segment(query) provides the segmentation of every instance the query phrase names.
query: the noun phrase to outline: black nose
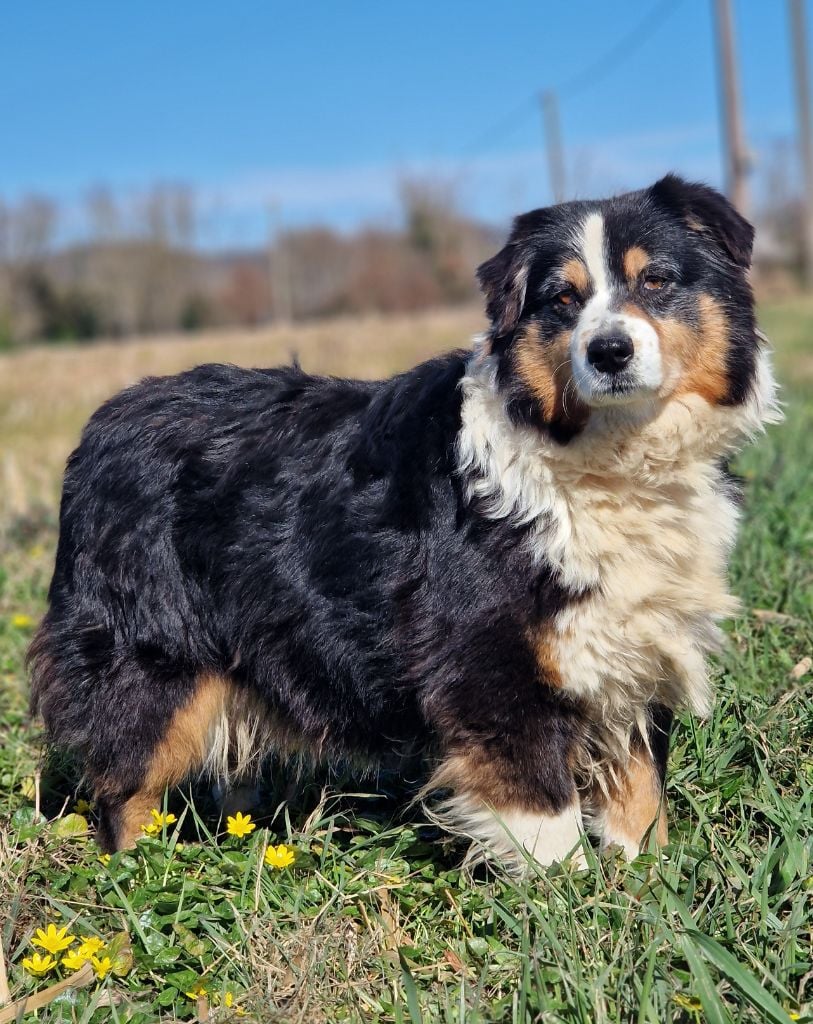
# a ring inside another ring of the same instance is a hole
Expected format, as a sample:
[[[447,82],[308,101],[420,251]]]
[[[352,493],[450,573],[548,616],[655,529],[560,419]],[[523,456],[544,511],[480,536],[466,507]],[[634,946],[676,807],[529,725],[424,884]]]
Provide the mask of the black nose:
[[[634,353],[634,348],[631,340],[626,334],[611,334],[594,337],[587,346],[587,358],[589,363],[599,371],[605,373],[616,373],[620,371],[630,362]]]

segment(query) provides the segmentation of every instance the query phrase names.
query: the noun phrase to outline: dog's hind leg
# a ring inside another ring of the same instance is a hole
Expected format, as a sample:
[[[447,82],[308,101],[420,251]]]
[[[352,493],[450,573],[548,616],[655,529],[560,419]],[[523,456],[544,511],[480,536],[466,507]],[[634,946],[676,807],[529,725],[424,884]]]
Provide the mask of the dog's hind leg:
[[[197,679],[187,699],[176,708],[160,737],[149,752],[140,768],[138,784],[123,785],[123,780],[117,776],[114,761],[111,770],[94,778],[94,787],[99,813],[99,843],[108,851],[119,850],[133,845],[150,817],[150,811],[161,806],[164,792],[203,770],[212,756],[218,743],[228,732],[228,709],[233,685],[218,675],[204,675]],[[133,722],[134,736],[138,733],[141,724]]]
[[[210,750],[212,732],[223,738],[227,731],[218,727],[232,684],[218,675],[205,675],[155,643],[125,641],[112,630],[68,607],[60,606],[47,612],[29,651],[32,685],[32,711],[41,713],[51,744],[76,754],[96,800],[100,818],[98,839],[109,852],[133,843],[151,809],[160,803],[165,787],[179,783],[201,768]]]

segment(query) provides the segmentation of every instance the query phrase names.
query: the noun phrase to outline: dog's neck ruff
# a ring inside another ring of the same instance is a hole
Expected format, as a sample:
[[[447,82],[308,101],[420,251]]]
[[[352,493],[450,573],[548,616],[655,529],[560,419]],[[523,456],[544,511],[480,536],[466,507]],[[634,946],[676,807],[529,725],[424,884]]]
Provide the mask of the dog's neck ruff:
[[[603,722],[626,736],[650,699],[706,715],[712,705],[704,654],[720,645],[717,621],[736,612],[737,601],[727,593],[726,562],[735,537],[737,512],[719,463],[770,422],[779,420],[769,359],[763,351],[751,398],[741,406],[713,406],[694,394],[654,405],[634,415],[623,408],[594,409],[584,430],[564,446],[534,427],[515,424],[507,413],[491,357],[475,350],[463,379],[462,422],[457,441],[457,461],[470,500],[484,516],[531,525],[528,542],[536,562],[549,564],[562,584],[580,597],[554,616],[548,640],[555,653],[563,688],[573,696],[600,706]]]

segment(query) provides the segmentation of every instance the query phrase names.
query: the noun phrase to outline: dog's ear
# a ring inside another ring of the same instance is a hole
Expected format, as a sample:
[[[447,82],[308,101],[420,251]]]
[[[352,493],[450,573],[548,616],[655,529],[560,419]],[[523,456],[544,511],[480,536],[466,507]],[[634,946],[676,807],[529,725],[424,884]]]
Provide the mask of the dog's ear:
[[[673,174],[668,174],[651,187],[650,193],[655,202],[681,217],[691,230],[711,238],[739,267],[746,268],[750,266],[754,235],[753,227],[722,194],[707,185],[688,182]]]
[[[528,264],[523,258],[518,244],[512,239],[494,256],[480,265],[477,271],[477,276],[481,287],[486,297],[486,310],[492,324],[492,329],[496,337],[501,337],[509,333],[516,327],[524,304],[528,272]]]

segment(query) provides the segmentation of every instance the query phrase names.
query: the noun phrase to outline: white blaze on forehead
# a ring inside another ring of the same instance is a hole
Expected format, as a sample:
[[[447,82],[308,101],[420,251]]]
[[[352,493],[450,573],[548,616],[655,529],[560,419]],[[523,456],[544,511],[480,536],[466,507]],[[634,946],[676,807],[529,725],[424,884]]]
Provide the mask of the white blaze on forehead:
[[[592,283],[592,294],[581,313],[577,333],[583,340],[587,334],[592,335],[607,319],[610,314],[611,290],[609,269],[606,262],[604,220],[600,213],[592,213],[585,220],[582,226],[581,245],[581,254]]]
[[[571,357],[577,388],[582,396],[589,400],[594,393],[596,375],[588,363],[585,352],[591,339],[598,334],[615,330],[622,331],[628,335],[633,343],[635,354],[629,369],[634,376],[638,385],[654,392],[662,383],[663,375],[659,341],[656,331],[646,319],[612,309],[614,297],[605,241],[605,222],[601,213],[595,212],[588,215],[583,223],[580,243],[582,258],[586,266],[593,285],[592,294],[580,314],[571,342]]]
[[[610,288],[608,270],[606,263],[604,240],[604,219],[600,213],[592,213],[586,219],[583,224],[581,245],[584,261],[594,285],[594,297],[599,293],[609,293]]]

